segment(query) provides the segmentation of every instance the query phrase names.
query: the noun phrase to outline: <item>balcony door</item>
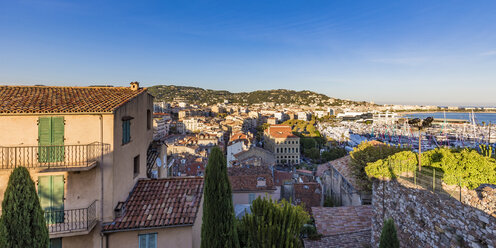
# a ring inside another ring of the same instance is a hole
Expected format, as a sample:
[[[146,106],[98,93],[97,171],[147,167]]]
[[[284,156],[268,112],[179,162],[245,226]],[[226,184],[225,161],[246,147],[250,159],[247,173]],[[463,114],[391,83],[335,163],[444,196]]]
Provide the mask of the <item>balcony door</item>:
[[[38,177],[38,193],[40,201],[40,205],[45,212],[45,218],[48,224],[63,223],[64,221],[64,175],[53,175],[51,176],[42,176]]]
[[[39,134],[38,141],[39,145],[38,152],[38,161],[41,163],[59,162],[64,161],[65,152],[64,149],[64,117],[39,117],[38,128]]]

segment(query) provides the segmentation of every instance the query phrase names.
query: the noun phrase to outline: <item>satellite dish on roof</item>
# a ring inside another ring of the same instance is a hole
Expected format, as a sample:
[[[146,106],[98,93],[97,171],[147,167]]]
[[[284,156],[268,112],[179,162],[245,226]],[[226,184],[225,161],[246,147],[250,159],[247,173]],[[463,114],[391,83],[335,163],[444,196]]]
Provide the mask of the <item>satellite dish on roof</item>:
[[[156,161],[157,167],[161,168],[160,167],[162,166],[162,162],[160,158],[157,158]]]

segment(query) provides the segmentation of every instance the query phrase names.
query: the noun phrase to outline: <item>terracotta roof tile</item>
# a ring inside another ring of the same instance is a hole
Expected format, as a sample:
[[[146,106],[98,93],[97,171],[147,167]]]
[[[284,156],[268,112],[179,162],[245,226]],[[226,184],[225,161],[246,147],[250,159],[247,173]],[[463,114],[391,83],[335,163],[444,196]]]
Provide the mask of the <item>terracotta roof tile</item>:
[[[275,190],[272,173],[270,169],[264,166],[255,166],[253,167],[232,167],[228,168],[228,174],[231,185],[233,191],[242,191]],[[265,179],[265,186],[259,185],[258,179]]]
[[[320,184],[319,184],[315,182],[308,182],[304,183],[297,183],[293,185],[294,187],[294,199],[295,203],[299,205],[303,203],[305,208],[308,212],[311,212],[311,208],[313,207],[320,206],[321,200],[321,196],[322,192]]]
[[[110,113],[123,104],[140,94],[147,91],[146,88],[141,88],[135,91],[128,87],[66,87],[44,86],[0,86],[0,114],[44,113]]]
[[[182,225],[193,225],[197,215],[203,192],[204,179],[200,177],[175,177],[177,178],[154,179],[139,179],[129,197],[123,205],[123,215],[117,218],[111,223],[104,226],[104,231],[117,231],[122,230],[169,226]]]
[[[312,211],[317,229],[317,231],[325,236],[356,232],[363,231],[371,229],[372,207],[371,205],[363,205],[359,206],[333,207],[312,207]]]
[[[292,132],[291,126],[285,125],[272,125],[266,130],[269,135],[274,138],[293,138],[297,137]]]
[[[274,177],[275,185],[278,186],[282,186],[285,182],[289,182],[292,181],[292,172],[281,171],[279,170],[274,170]]]

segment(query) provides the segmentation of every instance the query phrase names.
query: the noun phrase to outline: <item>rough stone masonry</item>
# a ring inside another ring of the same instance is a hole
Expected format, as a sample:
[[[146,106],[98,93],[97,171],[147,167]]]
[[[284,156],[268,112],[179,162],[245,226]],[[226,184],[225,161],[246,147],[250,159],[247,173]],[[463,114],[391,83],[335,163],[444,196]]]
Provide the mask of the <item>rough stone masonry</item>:
[[[375,180],[373,184],[373,206],[372,235],[371,242],[373,247],[378,247],[384,218],[393,218],[396,225],[401,247],[483,247],[496,248],[496,187],[492,185],[482,185],[475,190],[462,189],[462,196],[460,201],[447,195],[436,194],[401,179],[388,181]],[[451,186],[443,185],[443,189],[452,190]]]

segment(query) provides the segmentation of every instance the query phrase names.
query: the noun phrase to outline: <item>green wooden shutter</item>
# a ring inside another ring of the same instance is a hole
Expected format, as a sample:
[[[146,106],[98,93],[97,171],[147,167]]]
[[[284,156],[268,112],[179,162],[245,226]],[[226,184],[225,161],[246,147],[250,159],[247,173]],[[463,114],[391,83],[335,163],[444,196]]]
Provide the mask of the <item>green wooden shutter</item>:
[[[50,211],[51,205],[51,177],[49,176],[41,176],[39,177],[38,178],[38,193],[40,200],[40,204],[43,210],[46,211]]]
[[[51,145],[54,146],[51,150],[51,154],[50,159],[51,162],[57,162],[64,161],[65,154],[64,149],[64,117],[52,117],[51,120]]]
[[[130,142],[130,120],[124,120],[122,123],[122,143],[125,144]]]
[[[42,176],[38,177],[38,193],[40,200],[40,204],[42,208],[45,212],[45,218],[49,224],[58,223],[64,222],[64,179],[63,175],[58,175],[54,176]]]
[[[57,176],[52,176],[52,210],[53,210],[55,214],[54,218],[56,223],[63,223],[64,221],[64,176],[62,175],[55,175]]]
[[[39,145],[38,154],[38,159],[40,163],[44,163],[49,162],[49,155],[50,157],[49,147],[46,147],[51,145],[51,118],[49,117],[40,117],[38,126],[39,125],[38,129],[39,133],[38,141]]]

